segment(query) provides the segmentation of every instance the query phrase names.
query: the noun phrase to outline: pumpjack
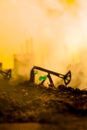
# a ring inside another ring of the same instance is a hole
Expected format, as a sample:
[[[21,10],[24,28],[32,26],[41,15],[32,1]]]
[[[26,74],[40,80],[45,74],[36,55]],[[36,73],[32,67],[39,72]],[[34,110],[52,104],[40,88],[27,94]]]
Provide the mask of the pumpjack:
[[[11,69],[10,69],[3,71],[4,70],[0,70],[0,77],[2,77],[2,79],[9,80],[10,80],[11,76]]]
[[[37,70],[35,69],[46,72],[47,74],[47,78],[49,79],[50,85],[55,87],[52,79],[51,76],[52,75],[58,76],[58,77],[63,79],[66,86],[67,85],[70,83],[71,79],[71,71],[69,70],[65,75],[51,71],[47,69],[42,68],[42,67],[35,66],[31,69],[30,76],[30,82],[33,82],[34,84],[35,80],[35,75],[34,70]],[[46,78],[45,79],[44,78],[40,84],[43,84],[45,82]]]

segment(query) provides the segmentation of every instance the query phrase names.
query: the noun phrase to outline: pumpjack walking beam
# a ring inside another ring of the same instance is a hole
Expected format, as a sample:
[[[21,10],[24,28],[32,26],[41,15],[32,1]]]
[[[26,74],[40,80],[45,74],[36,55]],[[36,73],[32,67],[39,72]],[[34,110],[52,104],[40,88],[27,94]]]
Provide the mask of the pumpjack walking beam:
[[[34,70],[35,69],[46,72],[48,73],[47,77],[48,77],[51,84],[53,84],[52,78],[51,78],[50,74],[57,76],[60,78],[62,78],[64,81],[65,85],[68,85],[70,83],[71,79],[71,71],[68,71],[68,73],[64,75],[59,73],[54,72],[47,69],[41,68],[43,67],[34,66],[31,71],[30,76],[30,82],[34,82],[35,81],[35,77]],[[46,80],[42,81],[42,84],[44,81]]]

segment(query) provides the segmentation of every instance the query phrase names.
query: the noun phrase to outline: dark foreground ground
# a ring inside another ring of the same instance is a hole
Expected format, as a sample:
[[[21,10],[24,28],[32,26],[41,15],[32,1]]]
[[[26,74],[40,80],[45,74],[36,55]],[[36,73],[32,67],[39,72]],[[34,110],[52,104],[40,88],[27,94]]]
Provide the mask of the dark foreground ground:
[[[74,89],[70,87],[66,87],[62,85],[60,85],[57,89],[49,88],[43,87],[45,86],[37,85],[27,82],[22,83],[24,84],[15,85],[11,85],[8,83],[1,81],[0,84],[0,123],[35,123],[44,124],[43,129],[47,123],[48,124],[50,125],[50,130],[51,130],[53,125],[58,126],[58,128],[65,130],[75,130],[73,129],[82,130],[87,130],[87,91],[85,90]],[[48,126],[47,130],[49,128]]]

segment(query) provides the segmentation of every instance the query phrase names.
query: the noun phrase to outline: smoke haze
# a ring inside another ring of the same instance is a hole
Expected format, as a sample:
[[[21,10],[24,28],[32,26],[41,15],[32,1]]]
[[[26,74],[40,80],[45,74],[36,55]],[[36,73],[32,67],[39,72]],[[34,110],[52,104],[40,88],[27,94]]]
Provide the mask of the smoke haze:
[[[62,73],[66,73],[70,68],[72,72],[72,80],[71,85],[74,87],[84,87],[84,89],[87,85],[87,80],[86,82],[87,74],[87,67],[86,69],[87,61],[87,50],[86,52],[87,46],[87,1],[85,0],[4,0],[0,0],[0,41],[1,47],[0,51],[1,53],[0,57],[3,62],[4,62],[6,68],[7,67],[13,67],[12,58],[13,53],[20,53],[20,47],[24,44],[26,40],[32,37],[34,46],[33,51],[34,51],[36,62],[35,60],[35,65],[41,66],[51,70],[56,71]]]

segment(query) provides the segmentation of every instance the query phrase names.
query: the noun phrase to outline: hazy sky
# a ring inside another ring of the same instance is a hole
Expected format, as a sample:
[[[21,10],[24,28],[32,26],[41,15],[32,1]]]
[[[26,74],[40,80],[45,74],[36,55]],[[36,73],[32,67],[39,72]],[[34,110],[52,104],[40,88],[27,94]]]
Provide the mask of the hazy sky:
[[[13,54],[16,53],[20,52],[21,48],[25,42],[25,41],[31,37],[33,38],[35,48],[37,45],[42,46],[46,43],[49,44],[55,53],[53,56],[55,56],[54,59],[57,56],[58,48],[62,48],[66,46],[69,48],[70,53],[73,52],[77,51],[80,46],[86,45],[87,39],[87,0],[0,0],[0,61],[4,63],[4,67],[12,67],[13,63]]]

